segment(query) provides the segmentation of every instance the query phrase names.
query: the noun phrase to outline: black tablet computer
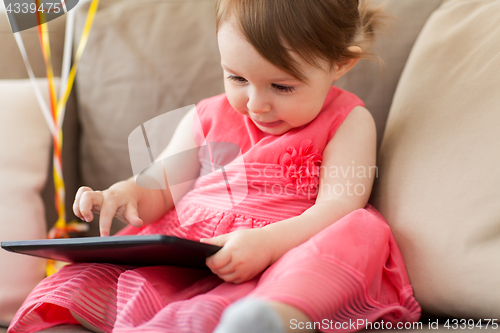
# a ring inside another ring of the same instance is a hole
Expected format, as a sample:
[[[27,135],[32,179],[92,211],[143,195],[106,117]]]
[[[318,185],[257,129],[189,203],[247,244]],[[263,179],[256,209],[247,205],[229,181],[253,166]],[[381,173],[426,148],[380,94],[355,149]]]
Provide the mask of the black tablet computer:
[[[218,251],[221,247],[171,236],[157,235],[137,235],[133,236],[91,237],[56,239],[49,239],[18,241],[1,241],[1,247],[7,251],[73,263],[107,263],[123,265],[143,266],[166,265],[182,266],[186,267],[208,269],[205,263],[205,259]]]

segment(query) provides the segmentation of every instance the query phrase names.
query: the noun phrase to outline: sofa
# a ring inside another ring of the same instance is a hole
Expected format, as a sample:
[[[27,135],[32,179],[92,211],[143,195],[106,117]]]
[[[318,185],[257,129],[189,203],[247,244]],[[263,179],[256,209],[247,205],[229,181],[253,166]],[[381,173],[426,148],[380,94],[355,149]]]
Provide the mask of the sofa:
[[[335,84],[358,95],[373,114],[378,130],[378,172],[370,201],[387,219],[402,251],[416,298],[424,310],[420,325],[410,329],[463,330],[500,330],[496,324],[500,317],[500,217],[500,156],[498,152],[500,139],[500,30],[497,23],[500,4],[497,0],[372,0],[375,5],[384,5],[391,18],[373,48],[382,62],[364,59],[349,73]],[[78,72],[74,90],[69,100],[64,123],[63,170],[66,183],[67,220],[74,220],[71,205],[77,188],[82,185],[103,189],[133,174],[128,153],[128,135],[139,125],[156,116],[223,92],[223,83],[215,35],[214,0],[102,0]],[[39,109],[20,54],[11,32],[6,15],[0,13],[0,148],[3,154],[0,160],[0,241],[44,238],[47,230],[56,220],[51,163],[52,150],[50,134]],[[0,326],[6,326],[31,289],[44,277],[44,260],[0,251]],[[38,84],[46,94],[46,73],[36,31],[30,28],[22,33]],[[55,75],[60,76],[66,17],[62,16],[48,23]],[[76,9],[75,38],[77,43],[82,31],[89,3],[81,2]],[[168,128],[154,129],[160,138],[168,141],[177,123],[172,122]],[[86,332],[81,326],[61,326],[44,332]],[[98,235],[97,223],[91,223],[90,230],[80,236]],[[114,221],[113,233],[124,227],[120,221]]]

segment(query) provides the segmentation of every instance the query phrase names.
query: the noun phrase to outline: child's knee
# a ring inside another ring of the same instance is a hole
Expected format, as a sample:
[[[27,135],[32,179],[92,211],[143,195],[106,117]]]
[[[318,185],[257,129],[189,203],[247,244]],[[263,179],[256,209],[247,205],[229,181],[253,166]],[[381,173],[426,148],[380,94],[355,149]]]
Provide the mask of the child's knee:
[[[72,311],[70,310],[71,315],[73,316],[75,320],[76,320],[84,327],[89,330],[93,332],[101,333],[105,333],[103,331],[99,329],[92,325],[87,321]]]
[[[316,332],[313,325],[311,318],[302,311],[295,307],[284,303],[275,301],[271,301],[270,304],[275,311],[279,314],[282,319],[285,328],[285,332]]]

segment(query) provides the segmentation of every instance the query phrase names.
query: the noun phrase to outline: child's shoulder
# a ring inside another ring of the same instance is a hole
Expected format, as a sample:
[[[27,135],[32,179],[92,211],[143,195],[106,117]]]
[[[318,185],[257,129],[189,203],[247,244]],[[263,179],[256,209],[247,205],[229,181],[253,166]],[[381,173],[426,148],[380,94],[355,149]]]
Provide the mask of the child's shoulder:
[[[227,141],[228,138],[235,137],[242,134],[244,129],[246,128],[244,124],[245,122],[244,116],[234,110],[230,104],[225,94],[220,94],[200,101],[196,106],[197,117],[195,117],[195,132],[201,129],[205,138],[211,137],[211,141]]]
[[[235,119],[237,113],[233,111],[225,93],[218,95],[201,100],[196,106],[197,117],[206,135],[211,129],[216,128],[225,127],[238,120]]]
[[[327,96],[322,110],[318,116],[309,126],[315,128],[318,132],[327,131],[327,141],[331,141],[337,130],[342,124],[349,114],[355,107],[360,106],[364,107],[363,101],[356,95],[348,91],[332,85]]]
[[[210,112],[210,113],[214,112],[218,110],[225,110],[231,107],[225,93],[218,95],[207,98],[200,101],[196,106],[199,115],[200,114]]]
[[[353,93],[343,89],[336,86],[331,86],[329,92],[325,101],[325,107],[330,106],[336,108],[342,107],[346,107],[347,109],[352,108],[356,106],[364,106],[364,102],[356,95]]]

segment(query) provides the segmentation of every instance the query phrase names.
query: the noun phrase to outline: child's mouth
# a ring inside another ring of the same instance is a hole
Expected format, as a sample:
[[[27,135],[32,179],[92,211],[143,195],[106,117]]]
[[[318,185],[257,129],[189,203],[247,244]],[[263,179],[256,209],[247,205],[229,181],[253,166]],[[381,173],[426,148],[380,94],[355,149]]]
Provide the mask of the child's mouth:
[[[255,120],[253,120],[255,123],[259,125],[264,127],[271,128],[279,126],[283,123],[283,120],[280,120],[272,122],[262,122]]]

